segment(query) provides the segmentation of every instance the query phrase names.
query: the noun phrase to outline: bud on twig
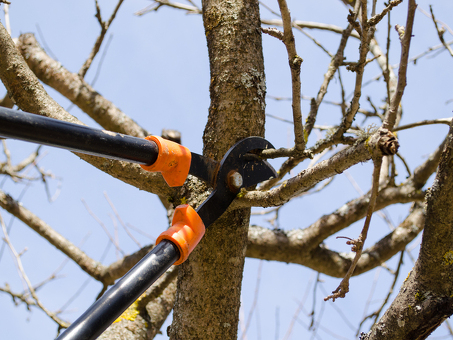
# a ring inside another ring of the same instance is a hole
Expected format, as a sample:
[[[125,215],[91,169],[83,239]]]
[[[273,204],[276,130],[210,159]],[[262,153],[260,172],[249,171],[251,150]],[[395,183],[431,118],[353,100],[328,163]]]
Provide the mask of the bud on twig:
[[[400,41],[402,41],[403,38],[405,33],[405,27],[403,26],[401,26],[397,24],[395,25],[395,29],[398,33]]]

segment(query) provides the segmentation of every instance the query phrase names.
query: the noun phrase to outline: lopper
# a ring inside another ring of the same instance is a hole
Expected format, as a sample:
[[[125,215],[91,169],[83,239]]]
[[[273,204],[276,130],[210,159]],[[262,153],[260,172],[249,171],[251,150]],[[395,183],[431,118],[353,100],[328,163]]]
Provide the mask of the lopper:
[[[0,108],[0,136],[62,148],[77,152],[113,159],[137,163],[147,171],[160,172],[169,186],[182,186],[188,174],[195,176],[205,182],[213,190],[208,198],[195,210],[187,204],[176,207],[171,226],[158,237],[156,246],[106,292],[57,338],[57,340],[75,340],[96,339],[110,325],[135,301],[173,264],[177,265],[183,263],[204,235],[205,229],[217,220],[228,208],[242,188],[246,188],[277,176],[275,170],[265,161],[252,152],[273,148],[272,144],[260,137],[248,137],[233,145],[219,162],[189,151],[188,148],[156,136],[150,136],[143,139],[57,120],[11,109]]]

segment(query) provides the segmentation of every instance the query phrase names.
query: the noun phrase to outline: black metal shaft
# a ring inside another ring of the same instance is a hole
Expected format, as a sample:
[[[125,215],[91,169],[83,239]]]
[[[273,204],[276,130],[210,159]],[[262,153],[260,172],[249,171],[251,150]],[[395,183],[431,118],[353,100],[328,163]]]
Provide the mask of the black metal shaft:
[[[59,336],[56,340],[94,340],[99,336],[135,301],[178,259],[180,255],[176,246],[171,242],[167,240],[163,240],[114,285]]]
[[[10,138],[62,148],[82,153],[108,158],[126,161],[146,165],[151,165],[156,161],[158,153],[158,147],[154,142],[143,139],[108,131],[96,129],[81,125],[61,121],[33,114],[0,107],[0,136]]]

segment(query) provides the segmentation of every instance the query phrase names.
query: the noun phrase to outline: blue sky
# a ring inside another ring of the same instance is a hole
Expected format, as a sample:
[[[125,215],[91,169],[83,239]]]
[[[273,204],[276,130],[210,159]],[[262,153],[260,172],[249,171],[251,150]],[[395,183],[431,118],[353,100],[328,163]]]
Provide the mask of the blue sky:
[[[123,4],[108,33],[112,38],[101,68],[99,64],[105,43],[86,77],[90,83],[99,69],[99,76],[94,88],[153,134],[159,134],[163,128],[181,130],[183,144],[195,152],[202,151],[202,135],[209,105],[209,63],[201,16],[167,8],[137,18],[133,13],[149,5],[151,1],[131,0]],[[82,199],[113,234],[115,215],[105,197],[105,192],[115,206],[123,220],[155,237],[167,226],[166,212],[156,197],[112,178],[88,165],[67,151],[44,147],[39,165],[59,178],[49,181],[50,191],[61,193],[53,203],[48,202],[43,185],[39,182],[17,184],[0,178],[0,188],[16,198],[25,190],[22,200],[24,205],[98,261],[108,246],[108,239],[102,229],[84,207]],[[379,277],[368,313],[374,311],[385,296],[393,277],[382,267],[352,280],[350,292],[345,299],[324,303],[323,297],[337,286],[340,280],[322,275],[314,296],[315,271],[296,265],[268,262],[262,262],[258,299],[247,334],[247,339],[284,339],[300,302],[305,301],[292,330],[292,338],[338,339],[322,327],[327,327],[341,338],[352,339],[363,316],[373,281]],[[87,57],[100,30],[95,17],[94,1],[23,0],[13,2],[9,9],[13,37],[32,31],[40,43],[68,69],[76,73]],[[451,117],[453,102],[445,103],[452,97],[453,58],[444,52],[430,59],[424,58],[409,66],[407,88],[402,102],[404,112],[402,124],[428,119]],[[323,215],[331,212],[347,201],[359,196],[346,175],[340,175],[322,193],[296,199],[280,210],[279,227],[286,230],[306,227]],[[47,279],[66,258],[20,222],[11,220],[11,216],[1,210],[4,220],[12,225],[10,237],[18,252],[28,248],[22,258],[27,273],[34,284]],[[53,339],[56,333],[56,325],[38,309],[27,311],[23,305],[15,307],[7,294],[0,294],[0,326],[3,339]],[[292,94],[285,47],[273,37],[263,35],[263,41],[268,95],[288,97]],[[399,133],[400,151],[412,169],[423,161],[447,133],[447,126],[427,126]],[[304,60],[301,74],[303,96],[316,96],[330,58],[301,33],[295,32],[298,53]],[[52,311],[66,303],[88,278],[74,263],[68,262],[60,273],[65,276],[47,284],[38,292],[42,302]],[[288,4],[294,19],[330,23],[346,28],[347,8],[338,0],[311,2],[290,0]],[[433,23],[417,10],[410,56],[414,56],[439,43]],[[245,268],[243,291],[243,313],[246,321],[253,304],[260,261],[248,258]],[[291,146],[293,139],[292,125],[267,117],[266,136],[277,148]],[[88,307],[102,287],[93,279],[61,317],[72,321]],[[0,260],[0,286],[7,282],[15,292],[23,289],[9,252],[6,248]],[[372,165],[367,163],[357,165],[348,171],[364,192],[370,188]],[[363,88],[362,107],[371,108],[364,98],[371,96],[378,107],[385,98],[385,87],[382,80]],[[266,112],[291,120],[291,102],[268,99]],[[317,125],[330,125],[339,121],[341,112],[331,104],[320,107]],[[8,140],[7,144],[13,155],[13,162],[17,162],[37,148],[33,145]],[[453,3],[447,0],[433,2],[437,18],[452,26],[450,19]],[[388,226],[378,217],[374,216],[367,246],[389,232]],[[338,35],[328,32],[308,31],[334,53],[338,45]],[[399,205],[386,209],[394,224],[401,222],[407,214],[408,206]],[[120,246],[126,253],[134,252],[138,247],[119,227]],[[392,24],[404,24],[407,6],[406,1],[392,12]],[[399,61],[399,44],[396,32],[392,30],[391,66]],[[337,79],[332,82],[325,100],[339,101],[340,93]],[[344,241],[331,237],[326,242],[331,249],[350,252]],[[358,42],[351,40],[345,54],[347,61],[356,61]],[[115,1],[99,1],[104,20],[108,20]],[[313,305],[316,319],[321,325],[315,335],[307,330]],[[342,69],[342,75],[348,95],[351,91],[355,75]],[[96,127],[96,123],[75,107],[69,111],[88,125]],[[353,238],[360,232],[363,220],[340,233]],[[71,103],[49,87],[45,89],[65,108],[69,108]],[[365,70],[365,82],[379,74],[378,67],[372,64]],[[413,265],[407,256],[397,286],[402,282]],[[252,218],[252,223],[272,228],[267,220],[270,216]],[[110,247],[103,263],[108,264],[117,259],[114,248]],[[376,33],[381,46],[385,46],[385,23]],[[397,163],[400,182],[407,176],[400,161]],[[135,233],[142,246],[153,241]],[[275,18],[262,6],[262,18]],[[420,7],[429,11],[429,1],[419,1]],[[265,1],[274,10],[278,9],[277,1]],[[309,111],[309,101],[303,101],[303,114]],[[440,337],[447,333],[442,327],[435,334]],[[395,268],[397,259],[387,262],[389,267]],[[303,169],[309,162],[303,162],[295,171]],[[314,144],[316,136],[314,132],[308,144]],[[339,309],[349,321],[345,322],[340,315]],[[416,257],[419,238],[414,243]],[[363,330],[368,330],[370,323],[365,323]],[[166,335],[159,335],[157,339],[166,339]],[[277,168],[281,161],[272,161]],[[453,37],[447,33],[447,41]]]

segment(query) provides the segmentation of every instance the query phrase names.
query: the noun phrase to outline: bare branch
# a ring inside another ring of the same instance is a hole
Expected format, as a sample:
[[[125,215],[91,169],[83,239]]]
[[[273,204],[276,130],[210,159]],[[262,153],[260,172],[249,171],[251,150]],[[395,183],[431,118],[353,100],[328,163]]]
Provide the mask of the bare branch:
[[[106,192],[104,190],[104,196],[115,215],[117,219],[120,223],[123,228],[127,234],[134,242],[140,248],[142,247],[139,241],[131,234],[126,225],[122,220],[121,217],[118,212],[112,201],[110,199]]]
[[[419,257],[414,267],[402,286],[397,296],[380,320],[374,325],[369,333],[362,336],[362,339],[371,340],[377,339],[382,340],[409,338],[425,339],[447,318],[453,313],[451,292],[452,290],[453,274],[451,270],[445,270],[452,262],[453,230],[451,226],[453,222],[453,178],[450,165],[453,160],[453,128],[451,127],[449,132],[436,177],[433,184],[426,197],[426,216],[424,224],[424,230]],[[382,326],[385,325],[385,332]]]
[[[152,4],[141,10],[134,13],[136,15],[140,16],[153,11],[157,11],[161,6],[166,6],[187,11],[190,14],[200,14],[202,13],[201,9],[200,9],[191,2],[193,6],[186,5],[181,3],[171,2],[167,0],[154,0],[153,4]]]
[[[30,298],[29,294],[19,293],[14,293],[11,289],[9,285],[6,282],[4,287],[0,287],[0,291],[10,295],[15,305],[19,305],[20,302],[24,303],[26,306],[27,310],[29,310],[31,306],[36,306],[36,302],[31,299]],[[18,300],[21,302],[16,301]]]
[[[332,292],[333,294],[328,296],[324,300],[326,301],[330,299],[333,301],[338,298],[344,298],[349,291],[349,280],[353,273],[362,254],[364,244],[367,237],[368,232],[372,215],[374,211],[378,194],[379,184],[379,180],[382,162],[382,156],[374,160],[374,169],[372,179],[372,187],[370,199],[364,226],[358,238],[353,240],[346,242],[348,245],[352,245],[352,251],[356,253],[351,265],[343,279],[337,289]]]
[[[369,46],[373,30],[370,27],[367,23],[367,0],[361,0],[361,13],[360,20],[362,25],[361,28],[362,32],[358,32],[361,36],[361,42],[359,48],[359,58],[357,67],[355,71],[356,75],[354,94],[351,105],[343,119],[342,123],[335,133],[333,134],[332,139],[339,139],[347,129],[349,129],[351,125],[359,107],[359,101],[361,97],[361,92],[364,68],[366,63],[367,55],[369,51]]]
[[[303,61],[301,57],[297,55],[295,44],[295,40],[292,31],[292,26],[290,13],[287,5],[286,0],[278,0],[279,5],[282,16],[284,32],[283,41],[287,50],[292,80],[292,103],[295,139],[295,149],[302,152],[305,148],[304,129],[302,123],[301,100],[301,93],[300,70],[301,64]]]
[[[102,96],[89,85],[86,81],[82,79],[76,74],[69,71],[65,68],[57,61],[51,58],[42,48],[38,43],[33,34],[22,34],[19,38],[18,47],[30,68],[39,79],[59,92],[86,113],[105,129],[142,138],[149,134],[145,129],[141,127],[111,102]]]
[[[401,40],[401,47],[402,47],[400,63],[398,75],[398,82],[396,91],[391,100],[389,108],[384,122],[383,127],[393,130],[396,120],[397,114],[406,83],[406,77],[408,62],[410,44],[412,37],[412,31],[414,20],[415,12],[417,5],[414,0],[410,0],[408,4],[408,13],[406,25],[403,36]]]
[[[283,41],[284,35],[281,31],[275,28],[261,28],[262,32],[272,36],[282,41]]]
[[[78,75],[83,79],[92,63],[93,60],[99,51],[108,29],[115,17],[120,7],[124,0],[119,0],[108,22],[104,22],[102,19],[98,2],[98,0],[95,0],[96,10],[96,15],[95,15],[98,20],[101,27],[101,32],[96,41],[90,54],[78,73]]]
[[[325,240],[314,237],[309,233],[315,232],[314,227],[323,227],[317,222],[307,229],[286,231],[280,230],[271,230],[253,225],[249,229],[249,238],[246,256],[265,260],[299,264],[333,277],[343,278],[355,257],[355,253],[344,254],[329,249],[319,242]],[[422,205],[416,205],[408,216],[398,227],[375,244],[363,251],[352,276],[361,274],[379,266],[402,250],[423,230],[424,214]],[[335,213],[321,217],[325,225],[329,225],[329,218],[335,219]],[[381,198],[378,198],[376,209],[388,205],[384,202],[380,202]],[[335,230],[350,226],[349,221],[343,226],[338,226]],[[343,208],[347,215],[354,215],[355,212],[349,213],[345,210],[350,206]],[[364,202],[364,210],[366,211],[369,202]],[[418,201],[422,200],[424,195],[420,195]]]
[[[104,266],[100,263],[93,260],[72,243],[59,234],[43,221],[10,196],[1,191],[0,192],[0,206],[14,216],[18,218],[63,253],[74,261],[78,265],[89,275],[98,280],[104,283],[105,279],[101,276],[101,272],[104,270]],[[113,281],[109,281],[108,283],[113,283]]]
[[[113,238],[108,230],[104,224],[92,211],[89,207],[85,200],[82,199],[82,202],[84,206],[90,215],[91,216],[95,219],[98,224],[100,225],[112,244],[115,246],[116,250],[122,254],[124,256],[125,254],[122,249],[121,250],[118,244]]]
[[[374,16],[368,20],[368,25],[373,26],[377,25],[385,16],[387,13],[395,7],[399,5],[404,0],[391,0],[381,13],[378,14]]]
[[[365,321],[370,318],[374,318],[374,323],[378,322],[379,317],[383,310],[383,309],[389,300],[391,295],[392,295],[400,272],[401,267],[402,267],[405,250],[404,249],[401,253],[396,272],[394,274],[394,278],[390,288],[386,296],[379,309],[364,318],[361,322],[357,333],[356,336],[358,336],[360,332],[360,328]]]
[[[26,283],[27,287],[37,306],[47,315],[61,327],[65,328],[69,327],[69,323],[66,322],[57,317],[55,313],[49,311],[41,302],[36,294],[35,290],[32,285],[27,275],[26,274],[21,261],[20,256],[16,251],[10,241],[8,233],[2,217],[0,214],[0,222],[3,232],[5,241],[9,247],[14,256],[17,266],[21,276]]]
[[[437,124],[441,124],[450,125],[452,120],[452,118],[440,118],[442,119],[426,120],[425,120],[401,126],[396,127],[393,131],[399,131],[412,128],[414,127],[428,125]]]
[[[436,22],[440,23],[444,27],[449,31],[449,33],[453,35],[453,30],[444,22],[438,19],[436,19]],[[419,5],[416,9],[425,15],[427,17],[431,19],[432,19],[432,15],[431,15],[422,8]]]
[[[29,69],[21,55],[19,53],[14,43],[2,25],[0,23],[0,77],[8,91],[21,109],[25,111],[78,124],[83,124],[79,120],[65,111],[46,92],[33,72]],[[170,197],[176,190],[169,188],[161,176],[155,173],[147,172],[143,171],[140,166],[134,164],[106,159],[88,155],[76,154],[81,158],[106,173],[125,182],[137,187],[154,193],[164,197]]]
[[[253,191],[244,193],[241,199],[233,202],[232,206],[235,210],[240,207],[260,206],[262,207],[277,206],[286,203],[292,198],[311,187],[315,184],[325,179],[340,173],[355,164],[369,160],[372,156],[370,152],[380,152],[381,148],[391,148],[386,151],[390,153],[397,150],[398,143],[395,137],[389,131],[385,130],[379,130],[373,134],[368,136],[369,138],[360,142],[337,153],[328,160],[325,160],[308,169],[303,171],[296,176],[286,181],[278,187],[269,191]],[[391,140],[390,144],[386,143]]]
[[[453,58],[453,51],[451,47],[446,43],[444,37],[445,29],[444,27],[440,28],[438,26],[437,21],[435,18],[434,13],[432,7],[432,5],[430,5],[430,10],[433,22],[435,26],[436,30],[438,34],[439,39],[443,45],[448,51]]]

